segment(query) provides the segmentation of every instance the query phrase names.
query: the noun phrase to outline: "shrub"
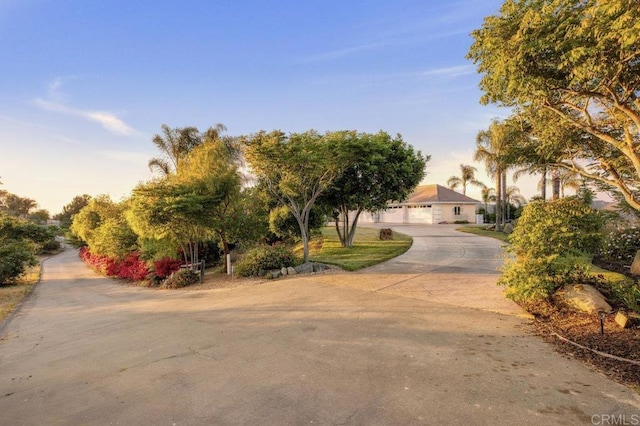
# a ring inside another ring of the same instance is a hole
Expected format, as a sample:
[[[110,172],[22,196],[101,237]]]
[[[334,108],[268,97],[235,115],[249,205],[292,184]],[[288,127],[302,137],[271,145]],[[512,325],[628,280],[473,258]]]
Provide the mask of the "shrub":
[[[79,253],[80,257],[93,269],[102,274],[108,276],[115,276],[119,278],[135,281],[139,281],[145,279],[149,273],[149,269],[144,261],[140,259],[140,256],[138,252],[130,253],[123,261],[118,261],[117,259],[102,255],[94,254],[86,247],[82,247]]]
[[[172,274],[163,282],[162,287],[172,289],[180,288],[196,283],[199,279],[199,275],[189,269],[180,269]]]
[[[158,276],[161,280],[169,276],[173,273],[179,270],[182,262],[174,259],[170,257],[165,257],[158,260],[153,263],[156,276]]]
[[[245,276],[259,275],[263,271],[285,267],[294,266],[296,262],[296,258],[291,249],[281,244],[271,246],[258,246],[248,251],[236,265],[235,269],[238,274]]]
[[[4,240],[0,245],[0,285],[13,283],[18,278],[25,272],[27,267],[37,265],[37,260],[33,253],[32,243],[22,240]]]
[[[640,228],[635,227],[623,230],[615,230],[606,235],[597,254],[605,261],[621,263],[626,265],[630,265],[636,254],[640,249]]]
[[[587,264],[584,253],[593,253],[599,244],[602,219],[594,210],[577,199],[566,198],[550,202],[532,202],[525,207],[514,231],[509,238],[511,245],[506,249],[513,256],[506,261],[498,283],[507,287],[506,292],[507,297],[519,302],[531,301],[547,297],[562,285],[577,280],[586,273]]]

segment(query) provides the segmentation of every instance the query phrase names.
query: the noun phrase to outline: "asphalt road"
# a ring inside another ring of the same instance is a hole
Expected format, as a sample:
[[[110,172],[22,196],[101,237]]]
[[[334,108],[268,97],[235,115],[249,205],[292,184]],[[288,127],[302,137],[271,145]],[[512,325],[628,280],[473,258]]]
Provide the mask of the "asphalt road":
[[[437,237],[418,237],[411,253],[391,263],[356,274],[331,274],[289,278],[249,287],[207,291],[164,291],[127,286],[95,275],[80,262],[71,249],[47,261],[43,280],[15,318],[4,328],[0,343],[0,425],[117,424],[129,425],[270,424],[391,425],[404,424],[603,424],[603,418],[640,419],[640,399],[636,393],[597,374],[577,361],[554,353],[551,347],[527,332],[525,319],[512,315],[498,314],[484,308],[459,306],[454,300],[434,301],[442,292],[420,297],[418,289],[429,290],[428,283],[441,284],[427,273],[450,274],[450,283],[481,272],[465,273],[454,270],[461,261],[420,257],[420,248],[437,244]],[[466,235],[463,243],[441,237],[444,246],[448,240],[452,246],[435,252],[478,252],[468,249],[486,239]],[[414,280],[414,288],[395,295],[391,289]],[[491,275],[488,257],[477,262]],[[385,282],[386,290],[375,284]]]

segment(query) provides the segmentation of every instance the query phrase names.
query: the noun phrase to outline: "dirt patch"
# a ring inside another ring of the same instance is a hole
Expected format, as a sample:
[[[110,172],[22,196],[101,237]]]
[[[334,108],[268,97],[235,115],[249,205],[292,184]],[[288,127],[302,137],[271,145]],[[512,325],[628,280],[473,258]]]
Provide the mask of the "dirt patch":
[[[633,388],[636,392],[640,393],[640,365],[613,359],[598,354],[592,351],[577,347],[560,339],[555,333],[590,349],[635,361],[640,363],[640,324],[637,320],[631,328],[623,329],[616,324],[614,320],[615,314],[608,315],[604,321],[604,334],[601,334],[600,320],[597,315],[578,313],[562,309],[548,302],[542,302],[524,307],[536,317],[532,323],[532,329],[546,341],[552,344],[560,353],[577,358],[614,380]]]

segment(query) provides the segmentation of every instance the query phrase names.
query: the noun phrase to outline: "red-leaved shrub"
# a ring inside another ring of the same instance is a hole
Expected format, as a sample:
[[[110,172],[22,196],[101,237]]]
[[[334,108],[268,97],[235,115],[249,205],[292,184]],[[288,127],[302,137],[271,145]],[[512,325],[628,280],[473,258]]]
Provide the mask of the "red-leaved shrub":
[[[174,272],[180,270],[181,261],[173,259],[169,257],[165,257],[154,262],[154,269],[156,274],[158,278],[163,279],[168,277]]]
[[[86,247],[82,247],[79,252],[80,258],[93,269],[104,275],[111,276],[116,276],[123,279],[138,281],[145,279],[149,272],[148,268],[145,262],[139,258],[139,253],[135,252],[128,255],[122,262],[110,257],[94,254]]]

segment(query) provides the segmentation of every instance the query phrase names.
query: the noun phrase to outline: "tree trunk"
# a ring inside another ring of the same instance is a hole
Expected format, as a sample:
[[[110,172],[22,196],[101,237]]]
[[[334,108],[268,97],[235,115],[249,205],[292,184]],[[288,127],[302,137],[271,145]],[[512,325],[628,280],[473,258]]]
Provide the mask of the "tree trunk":
[[[543,169],[541,181],[541,197],[543,201],[546,201],[546,196],[547,176],[547,169],[545,166]]]
[[[502,226],[501,222],[502,216],[502,201],[501,197],[502,193],[501,188],[502,190],[502,172],[498,171],[496,174],[496,209],[495,216],[496,220],[495,231],[502,231]]]
[[[347,240],[347,246],[345,247],[352,248],[353,246],[353,242],[357,225],[358,220],[360,215],[362,211],[361,209],[358,209],[354,218]]]
[[[503,215],[502,225],[506,224],[506,220],[508,219],[507,213],[508,209],[508,202],[507,198],[506,193],[507,180],[506,171],[503,171],[501,181],[502,179],[502,197],[503,207],[502,211]]]
[[[552,200],[556,200],[560,198],[560,174],[558,170],[554,170],[552,173]]]

